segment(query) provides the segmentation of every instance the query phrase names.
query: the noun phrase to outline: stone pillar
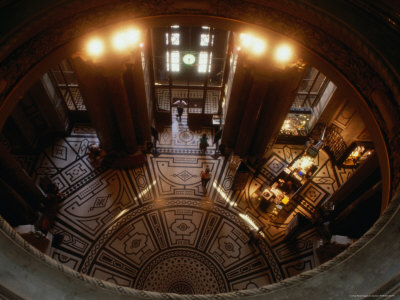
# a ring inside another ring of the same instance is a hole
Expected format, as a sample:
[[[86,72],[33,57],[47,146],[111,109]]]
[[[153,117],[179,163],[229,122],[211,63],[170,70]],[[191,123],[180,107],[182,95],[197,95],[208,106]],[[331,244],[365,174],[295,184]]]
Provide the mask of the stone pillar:
[[[272,147],[275,142],[281,127],[287,115],[294,100],[300,83],[303,77],[304,70],[300,70],[296,67],[282,69],[280,70],[276,69],[271,75],[271,81],[269,84],[259,118],[257,127],[249,153],[257,158],[262,158]]]
[[[232,82],[232,87],[229,101],[229,105],[227,111],[225,119],[225,123],[222,136],[222,141],[221,143],[227,145],[225,146],[231,149],[234,149],[237,141],[238,136],[242,122],[243,114],[243,109],[246,107],[248,98],[252,85],[253,78],[250,74],[250,71],[246,64],[246,57],[238,55],[237,63],[234,78]]]
[[[252,76],[253,77],[251,89],[250,89],[246,105],[241,107],[241,113],[242,117],[234,151],[238,155],[242,157],[246,156],[249,153],[250,149],[249,149],[252,143],[254,134],[255,133],[263,102],[268,89],[268,77],[253,73]]]
[[[0,178],[9,186],[14,190],[19,192],[18,193],[21,197],[31,208],[35,210],[39,208],[44,196],[35,183],[31,177],[23,170],[21,166],[10,153],[6,150],[0,144]]]
[[[151,139],[149,114],[148,109],[147,101],[144,78],[144,73],[142,68],[141,59],[141,55],[140,51],[135,51],[133,54],[133,62],[126,65],[127,68],[125,72],[123,77],[125,86],[132,115],[138,144],[144,145],[146,141],[150,141]]]
[[[91,120],[92,124],[96,130],[102,148],[108,151],[118,149],[119,145],[121,144],[119,136],[116,132],[118,132],[117,128],[115,124],[113,114],[111,113],[112,109],[110,102],[107,82],[98,67],[91,62],[86,62],[80,57],[73,57],[70,61],[77,77],[80,89]]]
[[[134,153],[137,149],[137,145],[134,125],[129,101],[128,100],[128,96],[124,86],[122,66],[118,66],[113,65],[108,68],[105,72],[105,76],[107,81],[110,98],[109,100],[111,103],[113,110],[117,123],[118,128],[122,143],[122,149],[128,153]]]

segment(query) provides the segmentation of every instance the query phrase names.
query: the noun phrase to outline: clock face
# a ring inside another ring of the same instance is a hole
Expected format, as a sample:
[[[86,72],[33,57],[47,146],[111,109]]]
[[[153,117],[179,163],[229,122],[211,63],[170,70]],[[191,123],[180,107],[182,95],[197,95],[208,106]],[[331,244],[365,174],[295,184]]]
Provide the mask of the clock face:
[[[193,65],[195,63],[196,59],[196,57],[192,54],[185,54],[182,59],[184,64],[189,65]]]

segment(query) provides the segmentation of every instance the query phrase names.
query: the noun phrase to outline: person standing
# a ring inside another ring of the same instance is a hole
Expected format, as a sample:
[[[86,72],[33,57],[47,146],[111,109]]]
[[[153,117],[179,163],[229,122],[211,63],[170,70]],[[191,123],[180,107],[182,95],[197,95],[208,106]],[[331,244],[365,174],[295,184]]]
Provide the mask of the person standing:
[[[261,235],[262,229],[260,229],[252,228],[250,231],[249,239],[248,243],[251,245],[252,244],[256,246],[259,246],[260,242],[260,240],[262,237]]]
[[[200,143],[199,146],[203,154],[204,153],[205,153],[208,146],[208,142],[207,135],[204,133],[200,139]]]
[[[212,175],[210,171],[209,167],[205,167],[207,168],[201,172],[201,183],[204,191],[206,192],[206,188],[208,183],[210,180]]]
[[[183,113],[184,108],[187,104],[184,100],[180,99],[178,100],[172,104],[177,105],[177,112],[178,110],[177,119],[178,117],[180,122],[181,121],[181,117]]]

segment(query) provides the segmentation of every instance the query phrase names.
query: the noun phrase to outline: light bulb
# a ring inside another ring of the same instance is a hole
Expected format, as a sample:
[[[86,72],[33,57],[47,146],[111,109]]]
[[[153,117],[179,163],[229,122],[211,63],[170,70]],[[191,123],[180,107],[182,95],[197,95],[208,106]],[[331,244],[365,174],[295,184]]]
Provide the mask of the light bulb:
[[[90,56],[100,56],[104,51],[104,45],[103,41],[97,38],[94,38],[90,40],[87,45],[87,50]]]
[[[280,62],[286,62],[290,60],[293,54],[292,52],[292,48],[290,46],[286,45],[280,45],[276,50],[275,55],[275,59]]]

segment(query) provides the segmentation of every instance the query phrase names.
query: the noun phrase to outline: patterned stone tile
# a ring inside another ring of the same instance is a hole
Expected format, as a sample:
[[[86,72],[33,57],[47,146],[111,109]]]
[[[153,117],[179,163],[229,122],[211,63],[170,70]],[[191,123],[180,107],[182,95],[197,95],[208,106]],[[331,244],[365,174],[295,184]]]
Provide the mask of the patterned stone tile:
[[[258,287],[279,281],[313,267],[312,242],[317,236],[316,231],[312,229],[289,242],[284,239],[284,233],[291,219],[298,212],[310,217],[320,203],[341,185],[352,172],[333,168],[324,152],[317,159],[319,168],[312,181],[300,191],[296,199],[284,208],[279,216],[272,216],[262,211],[250,195],[263,184],[270,183],[278,173],[302,152],[302,146],[276,145],[258,177],[251,177],[242,191],[231,191],[235,171],[224,157],[216,158],[209,156],[216,150],[213,144],[205,155],[199,152],[198,141],[201,134],[206,133],[211,144],[213,133],[212,128],[203,128],[196,131],[188,130],[185,114],[180,122],[173,120],[172,127],[167,127],[160,133],[159,156],[149,155],[146,166],[127,170],[116,170],[92,166],[87,155],[87,145],[98,142],[95,132],[89,127],[82,125],[73,129],[71,136],[60,140],[43,151],[37,161],[34,172],[34,177],[49,176],[66,196],[60,205],[55,225],[52,229],[53,234],[63,238],[52,247],[51,256],[56,260],[78,271],[119,285],[154,291],[187,294],[211,294]],[[205,194],[201,188],[200,173],[207,165],[211,169],[212,177]],[[251,243],[249,232],[254,226],[262,229],[263,234],[258,243]]]
[[[243,290],[250,289],[260,288],[260,287],[274,283],[274,279],[270,273],[272,271],[266,271],[268,272],[263,272],[263,276],[258,275],[255,275],[251,278],[242,279],[236,280],[231,282],[231,286],[233,291]]]
[[[338,183],[339,187],[341,185],[348,180],[349,177],[353,174],[354,170],[355,169],[349,169],[339,168],[335,166],[334,170],[337,175],[338,179]]]
[[[314,207],[318,207],[317,206],[327,195],[326,191],[325,191],[319,186],[312,182],[303,187],[298,195],[308,202],[312,204],[313,204]]]
[[[231,224],[226,221],[224,221],[220,226],[214,239],[208,252],[209,252],[212,257],[218,261],[221,266],[225,269],[240,262],[245,260],[254,255],[249,246],[248,245],[248,236],[243,233],[239,231]]]
[[[132,278],[128,276],[124,276],[119,270],[113,272],[113,270],[107,267],[107,268],[97,265],[95,265],[90,275],[96,278],[116,284],[121,286],[130,287],[132,284]]]
[[[214,154],[216,148],[213,143],[214,137],[214,132],[213,128],[208,128],[206,127],[194,130],[190,129],[187,124],[187,116],[185,112],[182,117],[182,121],[178,122],[174,117],[171,126],[165,126],[159,134],[159,141],[157,142],[157,146],[158,150],[162,153],[171,154],[201,154],[199,147],[199,141],[201,136],[205,133],[207,136],[209,146],[205,154],[210,155]]]
[[[274,153],[275,153],[282,159],[288,163],[290,163],[301,154],[304,150],[304,146],[300,145],[293,145],[275,144],[272,149]]]
[[[180,158],[172,155],[162,155],[156,158],[154,157],[149,157],[149,165],[152,178],[158,183],[155,188],[157,197],[163,197],[175,195],[202,196],[203,192],[200,174],[206,167],[209,167],[211,171],[212,177],[207,187],[210,192],[212,184],[221,168],[222,162],[222,158],[216,159],[212,159],[201,156],[193,156]]]
[[[282,265],[282,269],[284,270],[285,274],[286,277],[290,277],[295,276],[301,273],[314,268],[313,257],[311,252],[307,260],[305,257],[303,260],[299,260]]]
[[[287,167],[288,163],[283,160],[283,159],[276,155],[272,155],[264,166],[265,169],[269,172],[275,177],[276,176],[286,167]]]
[[[92,127],[86,124],[75,124],[71,132],[71,136],[76,136],[81,137],[86,136],[93,137],[96,139],[97,139],[97,135],[95,129]]]
[[[122,212],[128,209],[135,208],[138,204],[134,198],[134,194],[128,180],[121,171],[116,170],[107,173],[93,181],[89,184],[84,186],[65,199],[59,209],[59,219],[74,225],[81,232],[93,236],[100,234],[107,224],[113,221]]]
[[[59,249],[53,248],[51,252],[51,257],[55,260],[73,269],[77,270],[81,262],[81,258],[74,255],[69,252],[65,252]]]

